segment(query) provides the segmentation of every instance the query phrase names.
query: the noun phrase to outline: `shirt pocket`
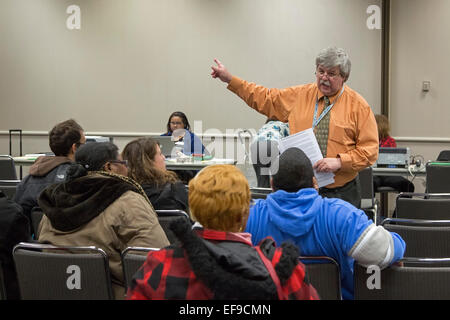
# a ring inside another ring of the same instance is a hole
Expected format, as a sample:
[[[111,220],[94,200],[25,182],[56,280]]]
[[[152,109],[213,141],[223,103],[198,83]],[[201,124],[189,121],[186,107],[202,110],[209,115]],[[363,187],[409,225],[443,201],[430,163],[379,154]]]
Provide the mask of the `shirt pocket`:
[[[348,125],[338,124],[330,125],[329,139],[338,145],[343,147],[345,151],[355,149],[356,141],[356,135],[354,129]]]

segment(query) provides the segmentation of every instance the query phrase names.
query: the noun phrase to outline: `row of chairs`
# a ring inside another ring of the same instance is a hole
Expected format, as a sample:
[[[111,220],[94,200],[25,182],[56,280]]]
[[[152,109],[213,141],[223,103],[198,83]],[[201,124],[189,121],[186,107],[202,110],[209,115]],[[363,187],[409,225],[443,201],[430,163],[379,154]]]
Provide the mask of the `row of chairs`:
[[[448,193],[444,193],[442,187],[434,193],[430,192],[424,193],[411,193],[405,192],[397,194],[395,209],[396,217],[401,218],[433,220],[431,219],[450,219],[450,182],[450,176],[448,176],[446,184],[446,189]],[[379,224],[380,212],[379,204],[375,197],[373,185],[373,178],[372,167],[367,167],[359,173],[359,177],[361,186],[361,194],[362,198],[361,207],[375,223]],[[450,165],[448,168],[450,174]]]
[[[17,272],[21,296],[23,300],[50,300],[55,299],[80,300],[91,299],[108,300],[113,299],[111,284],[111,278],[108,265],[108,257],[102,249],[94,247],[67,247],[44,244],[22,242],[15,246],[13,254]],[[322,299],[330,300],[341,299],[341,292],[339,270],[339,266],[336,261],[328,257],[300,257],[301,261],[305,264],[311,282],[318,291]],[[121,254],[125,285],[129,286],[135,273],[143,264],[149,251],[159,249],[138,247],[128,247]]]
[[[400,193],[396,200],[396,218],[385,219],[381,222],[376,220],[379,218],[377,203],[374,198],[371,167],[360,173],[361,186],[364,186],[362,207],[369,217],[373,218],[374,222],[381,225],[388,230],[400,234],[406,243],[405,258],[401,260],[402,266],[394,265],[381,271],[378,278],[374,275],[366,268],[356,263],[354,267],[355,299],[380,299],[384,300],[399,299],[450,299],[450,257],[450,216],[450,194],[440,193],[433,194],[429,193]],[[252,198],[265,198],[269,190],[252,189]],[[325,291],[329,292],[330,288]]]
[[[113,299],[107,256],[103,250],[93,247],[61,247],[44,244],[28,243],[20,243],[14,249],[13,254],[16,266],[22,299],[44,300],[83,300],[87,299],[106,300]],[[405,258],[400,261],[401,265],[395,265],[387,268],[382,271],[364,267],[356,262],[354,268],[355,300],[373,299],[380,300],[415,299],[428,299],[437,300],[450,298],[450,291],[448,287],[450,283],[450,259],[435,259]],[[322,300],[341,300],[339,265],[332,259],[328,257],[299,257],[306,267],[311,284],[316,288]],[[158,249],[134,247],[129,247],[122,252],[122,262],[125,282],[128,287],[134,274],[143,264],[149,251]]]

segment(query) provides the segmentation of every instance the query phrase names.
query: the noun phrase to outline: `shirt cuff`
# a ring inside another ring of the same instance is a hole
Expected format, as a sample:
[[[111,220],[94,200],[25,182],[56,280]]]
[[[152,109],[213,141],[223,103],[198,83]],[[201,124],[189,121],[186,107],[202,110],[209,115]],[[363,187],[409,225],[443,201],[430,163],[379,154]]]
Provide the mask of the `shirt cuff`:
[[[232,76],[232,78],[227,87],[227,89],[235,93],[238,91],[239,87],[243,86],[242,85],[242,80],[235,76]]]
[[[346,171],[351,171],[352,167],[352,160],[350,155],[349,154],[341,153],[340,155],[339,153],[337,157],[341,159],[341,169],[339,170]]]

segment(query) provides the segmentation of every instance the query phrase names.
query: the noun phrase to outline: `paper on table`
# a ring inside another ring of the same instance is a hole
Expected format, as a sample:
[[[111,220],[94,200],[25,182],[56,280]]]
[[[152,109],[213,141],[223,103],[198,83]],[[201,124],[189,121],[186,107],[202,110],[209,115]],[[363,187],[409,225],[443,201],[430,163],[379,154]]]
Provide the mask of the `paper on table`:
[[[310,128],[305,130],[281,139],[279,143],[279,148],[280,154],[284,152],[287,148],[295,147],[301,149],[306,155],[310,160],[313,165],[319,160],[323,158],[318,144],[312,128]],[[321,187],[334,183],[334,173],[318,172],[314,171],[315,176],[318,182],[319,187]]]

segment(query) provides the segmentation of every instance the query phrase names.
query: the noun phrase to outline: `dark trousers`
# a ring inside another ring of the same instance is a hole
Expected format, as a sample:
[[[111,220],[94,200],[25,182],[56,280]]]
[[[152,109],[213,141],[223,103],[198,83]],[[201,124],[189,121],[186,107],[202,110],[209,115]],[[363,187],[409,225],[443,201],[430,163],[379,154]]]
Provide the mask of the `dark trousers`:
[[[261,188],[270,188],[270,179],[272,174],[274,174],[271,169],[271,165],[279,154],[278,141],[265,140],[261,141],[254,141],[250,147],[251,157],[251,161],[253,165],[255,172],[257,180],[257,186]]]
[[[361,208],[361,191],[359,178],[358,175],[355,179],[349,182],[342,187],[332,188],[333,189],[323,187],[319,189],[319,194],[324,197],[331,198],[339,198],[352,204],[357,208]]]

